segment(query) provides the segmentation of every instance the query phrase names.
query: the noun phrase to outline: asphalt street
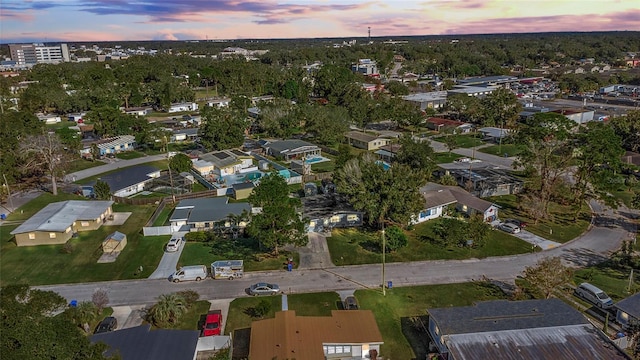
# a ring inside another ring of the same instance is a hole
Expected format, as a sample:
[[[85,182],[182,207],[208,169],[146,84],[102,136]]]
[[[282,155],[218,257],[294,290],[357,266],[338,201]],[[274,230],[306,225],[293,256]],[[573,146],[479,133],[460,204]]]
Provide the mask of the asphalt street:
[[[111,306],[154,303],[159,295],[187,289],[198,291],[202,299],[226,299],[247,296],[246,289],[255,282],[265,281],[277,283],[285,293],[296,293],[343,290],[363,288],[378,288],[382,285],[381,264],[367,265],[333,267],[325,269],[299,269],[291,272],[279,271],[249,272],[243,279],[229,280],[215,280],[209,279],[199,282],[172,283],[165,279],[150,279],[42,286],[36,288],[57,292],[68,300],[89,301],[95,289],[102,288],[108,291]],[[467,282],[485,277],[497,280],[511,281],[521,274],[525,267],[533,265],[540,259],[551,256],[561,256],[568,265],[583,266],[599,262],[619,247],[622,241],[628,237],[627,231],[619,228],[594,227],[582,236],[557,248],[536,253],[480,259],[429,261],[405,263],[387,263],[385,281],[392,281],[392,286],[402,286],[455,283]]]

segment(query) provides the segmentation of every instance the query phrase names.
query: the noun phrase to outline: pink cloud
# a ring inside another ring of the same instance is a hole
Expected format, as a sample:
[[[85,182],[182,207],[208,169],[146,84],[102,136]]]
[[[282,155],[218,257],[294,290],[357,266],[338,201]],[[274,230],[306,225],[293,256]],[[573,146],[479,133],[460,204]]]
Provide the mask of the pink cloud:
[[[29,22],[33,21],[35,17],[34,16],[31,12],[24,12],[12,10],[5,9],[1,11],[0,12],[0,20],[7,21],[18,21]]]

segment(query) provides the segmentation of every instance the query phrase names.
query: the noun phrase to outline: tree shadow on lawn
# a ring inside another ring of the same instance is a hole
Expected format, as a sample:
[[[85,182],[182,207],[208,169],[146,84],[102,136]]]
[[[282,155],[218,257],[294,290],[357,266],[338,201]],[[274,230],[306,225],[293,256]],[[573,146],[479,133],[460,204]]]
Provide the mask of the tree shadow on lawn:
[[[422,316],[408,317],[403,317],[400,319],[401,323],[401,330],[411,347],[415,356],[412,360],[426,359],[429,353],[431,340],[428,330],[428,324],[429,318],[427,314]]]

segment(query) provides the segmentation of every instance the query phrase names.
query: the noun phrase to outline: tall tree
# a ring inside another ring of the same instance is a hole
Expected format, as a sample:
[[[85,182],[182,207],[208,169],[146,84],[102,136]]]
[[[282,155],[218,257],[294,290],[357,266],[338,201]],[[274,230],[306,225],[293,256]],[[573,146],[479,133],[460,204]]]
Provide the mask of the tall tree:
[[[200,128],[199,135],[203,145],[209,150],[220,150],[242,146],[244,139],[244,133],[247,127],[245,118],[240,111],[234,109],[228,108],[219,109],[211,107],[205,107],[201,112],[203,124]]]
[[[526,267],[524,271],[524,279],[533,286],[539,289],[546,299],[550,298],[552,293],[555,288],[571,281],[573,273],[572,269],[565,266],[559,257],[550,257],[541,260],[535,265],[537,266]]]
[[[297,212],[297,208],[300,204],[298,199],[290,198],[287,182],[282,176],[273,173],[262,178],[259,185],[254,190],[248,200],[254,207],[261,207],[263,211],[252,216],[247,228],[248,234],[258,240],[261,245],[273,250],[277,255],[280,247],[289,244],[300,246],[306,245],[308,238],[305,232],[305,223]]]
[[[366,153],[360,157],[350,160],[344,166],[333,175],[339,193],[345,195],[354,208],[365,213],[370,224],[382,228],[387,221],[403,227],[408,225],[412,217],[422,209],[424,202],[418,188],[424,184],[424,179],[423,175],[404,164],[394,163],[389,169],[385,170],[372,154]]]
[[[533,174],[533,181],[528,187],[533,194],[533,198],[540,206],[541,211],[531,215],[538,221],[540,217],[545,218],[549,215],[549,206],[553,193],[553,189],[562,181],[570,166],[573,158],[573,137],[572,133],[575,123],[560,114],[552,113],[537,113],[520,127],[516,136],[516,143],[522,144],[524,148],[515,161],[513,166],[522,166]]]
[[[303,106],[302,108],[301,115],[304,120],[304,127],[307,133],[313,134],[315,140],[322,144],[333,144],[341,140],[348,129],[350,120],[348,112],[344,108],[331,105],[323,106],[319,105]]]
[[[186,154],[182,153],[176,153],[169,161],[169,167],[170,169],[179,173],[184,172],[188,172],[191,168],[193,164],[191,160]]]
[[[94,194],[97,199],[106,200],[111,198],[111,190],[109,184],[99,179],[98,179],[93,187]]]
[[[93,360],[104,359],[102,353],[107,349],[105,344],[91,344],[89,340],[74,324],[66,314],[57,314],[66,308],[66,300],[55,292],[31,289],[26,285],[12,285],[0,288],[0,330],[2,337],[0,344],[0,350],[3,360],[36,359],[52,359]]]
[[[514,127],[522,107],[518,101],[516,96],[510,90],[503,88],[499,88],[481,100],[481,114],[484,126]]]
[[[418,141],[406,133],[403,137],[401,137],[399,142],[401,146],[396,155],[396,162],[406,165],[422,174],[425,182],[429,180],[436,167],[435,156],[435,152],[428,141]]]
[[[30,135],[42,134],[45,128],[44,123],[31,113],[14,111],[5,111],[0,118],[0,173],[7,177],[9,184],[16,183],[22,177],[21,170],[21,149],[20,144],[24,142],[26,137]]]
[[[612,197],[606,195],[615,188],[623,179],[620,174],[621,157],[624,153],[621,140],[615,133],[614,129],[610,126],[601,122],[590,122],[586,126],[580,127],[575,137],[574,145],[576,149],[573,192],[576,203],[574,217],[577,217],[581,209],[581,204],[586,198],[588,191],[606,201]]]
[[[20,147],[22,151],[24,161],[23,166],[25,169],[36,170],[41,169],[44,173],[50,177],[53,195],[57,195],[57,179],[63,175],[64,170],[66,170],[71,160],[71,156],[64,148],[64,146],[56,134],[46,133],[41,135],[31,135],[27,137]]]
[[[640,110],[636,110],[632,111],[629,111],[626,116],[618,117],[613,118],[610,123],[615,132],[622,140],[624,148],[630,151],[634,151],[635,152],[640,151]]]

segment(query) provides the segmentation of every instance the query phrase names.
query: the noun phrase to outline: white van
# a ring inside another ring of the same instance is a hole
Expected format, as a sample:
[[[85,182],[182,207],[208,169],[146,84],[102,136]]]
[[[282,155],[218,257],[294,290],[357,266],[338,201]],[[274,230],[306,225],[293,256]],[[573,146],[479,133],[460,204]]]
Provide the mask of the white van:
[[[605,292],[593,285],[588,283],[581,283],[576,290],[576,294],[586,300],[594,304],[600,308],[607,309],[613,306],[613,301]]]
[[[186,266],[182,267],[169,277],[169,280],[174,282],[189,281],[196,280],[194,281],[199,281],[207,278],[208,274],[207,271],[207,267],[203,265],[195,265],[193,266]]]

